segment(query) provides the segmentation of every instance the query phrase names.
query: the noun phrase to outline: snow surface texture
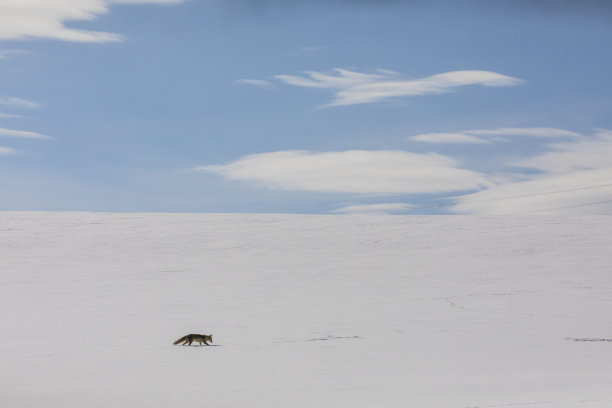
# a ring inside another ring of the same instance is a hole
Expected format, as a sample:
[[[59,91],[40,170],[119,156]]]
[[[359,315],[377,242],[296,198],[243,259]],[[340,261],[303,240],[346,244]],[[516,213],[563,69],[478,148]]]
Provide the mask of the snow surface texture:
[[[500,407],[547,408],[610,408],[612,399],[612,217],[555,218],[545,217],[228,215],[52,213],[5,213],[0,213],[0,337],[0,407],[176,407],[187,403],[212,407],[351,407],[485,408]],[[214,334],[214,346],[174,346],[171,342],[188,333]]]

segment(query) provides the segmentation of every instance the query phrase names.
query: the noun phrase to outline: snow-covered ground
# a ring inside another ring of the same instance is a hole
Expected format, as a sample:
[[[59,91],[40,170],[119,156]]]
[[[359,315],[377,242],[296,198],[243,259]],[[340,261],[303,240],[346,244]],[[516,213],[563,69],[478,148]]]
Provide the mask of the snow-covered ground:
[[[546,408],[608,408],[612,406],[612,217],[580,217],[356,216],[43,213],[0,213],[0,407],[171,407],[190,405],[212,407],[353,407],[480,408],[505,407]],[[213,334],[215,347],[173,346],[172,342],[187,333]]]

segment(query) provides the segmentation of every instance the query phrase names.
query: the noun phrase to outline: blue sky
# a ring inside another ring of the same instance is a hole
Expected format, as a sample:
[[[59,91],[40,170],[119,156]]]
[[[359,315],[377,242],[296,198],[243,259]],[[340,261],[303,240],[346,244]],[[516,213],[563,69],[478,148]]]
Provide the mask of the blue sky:
[[[354,1],[70,0],[0,0],[0,210],[31,210],[346,213],[359,212],[479,214],[612,213],[612,46],[612,5],[604,1],[586,1],[574,6],[556,1]]]

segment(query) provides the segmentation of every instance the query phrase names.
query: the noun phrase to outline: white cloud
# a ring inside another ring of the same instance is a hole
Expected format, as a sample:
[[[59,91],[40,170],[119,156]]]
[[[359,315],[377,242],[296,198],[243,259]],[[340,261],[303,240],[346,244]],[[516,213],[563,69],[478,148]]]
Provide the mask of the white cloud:
[[[549,173],[561,173],[579,170],[605,168],[612,164],[612,131],[606,130],[599,130],[592,136],[573,141],[554,143],[548,145],[549,151],[511,164],[512,165],[540,170]]]
[[[262,87],[263,88],[271,87],[273,85],[269,82],[264,80],[252,79],[240,79],[235,81],[237,83],[241,84],[245,84]]]
[[[288,84],[303,87],[310,87],[332,89],[345,89],[364,84],[385,80],[389,77],[390,73],[386,72],[381,72],[377,74],[367,74],[355,72],[338,68],[333,70],[338,75],[332,75],[314,71],[305,71],[306,77],[288,75],[275,75],[276,78]]]
[[[466,142],[465,136],[472,136],[487,142],[502,136],[524,136],[544,139],[543,152],[508,165],[540,170],[538,173],[528,172],[515,173],[517,168],[491,174],[483,174],[464,168],[451,157],[433,153],[419,154],[403,151],[364,151],[354,150],[335,152],[283,151],[250,155],[224,165],[200,166],[199,170],[224,176],[229,179],[255,183],[271,188],[303,191],[391,195],[404,194],[444,193],[472,190],[481,191],[457,197],[448,210],[458,213],[483,214],[612,214],[612,130],[597,130],[591,136],[557,128],[498,128],[466,131],[457,133],[416,135],[424,141],[443,143]],[[333,213],[392,212],[408,211],[413,207],[403,203],[384,203],[380,204],[352,205],[336,209]]]
[[[345,214],[385,214],[405,212],[410,210],[416,206],[406,203],[380,203],[378,204],[354,205],[342,207],[331,211],[332,213]]]
[[[470,130],[463,132],[467,134],[487,136],[510,136],[514,135],[519,136],[525,136],[543,138],[581,138],[584,136],[578,133],[562,129],[541,127],[533,127],[531,128],[502,128],[492,129]]]
[[[8,147],[0,146],[0,155],[13,155],[17,153],[13,148]]]
[[[456,71],[449,72],[418,79],[410,80],[400,78],[398,73],[384,70],[379,70],[371,74],[361,73],[343,69],[334,69],[335,75],[312,71],[304,72],[305,76],[279,75],[274,77],[287,84],[296,86],[328,89],[335,90],[334,99],[327,106],[335,106],[361,104],[378,102],[392,98],[418,95],[446,93],[457,87],[471,85],[494,86],[509,86],[521,84],[522,80],[493,72],[476,70]]]
[[[138,4],[153,3],[157,4],[168,3],[178,3],[182,0],[1,0],[0,5],[0,40],[15,40],[37,38],[42,38],[76,42],[103,43],[117,41],[121,41],[123,36],[113,33],[70,28],[64,25],[68,21],[90,21],[108,12],[110,4]]]
[[[551,143],[547,145],[548,151],[511,164],[517,166],[540,170],[538,174],[530,176],[530,180],[495,185],[485,190],[457,198],[457,202],[453,207],[454,211],[464,213],[490,214],[545,213],[557,212],[589,214],[612,214],[612,130],[598,130],[591,136],[564,134],[560,131],[559,136],[575,137],[570,141]]]
[[[470,130],[458,132],[446,133],[426,133],[410,137],[409,140],[431,143],[488,143],[501,140],[507,141],[507,139],[500,139],[500,136],[523,136],[539,138],[547,138],[551,139],[555,138],[584,139],[583,135],[578,133],[562,129],[541,127],[535,127],[531,128],[506,128],[488,129]]]
[[[581,214],[612,214],[612,167],[599,169],[578,171],[564,174],[540,176],[532,180],[507,184],[493,187],[476,193],[456,198],[456,204],[452,206],[452,210],[459,213],[490,215],[562,213]]]
[[[15,55],[22,55],[27,54],[30,52],[24,50],[14,49],[0,49],[0,59],[8,59],[10,56]]]
[[[36,108],[41,107],[39,103],[20,98],[12,97],[0,97],[0,105],[3,105],[11,107],[20,108]]]
[[[7,128],[0,128],[0,137],[2,136],[6,137],[15,138],[38,139],[52,139],[52,137],[38,133],[34,132],[19,130],[5,129]]]
[[[229,164],[201,166],[197,170],[218,174],[232,180],[239,180],[259,183],[271,188],[323,192],[377,194],[432,193],[473,190],[493,185],[490,181],[480,173],[460,168],[453,158],[433,153],[419,154],[402,151],[375,151],[349,150],[351,151],[333,152],[283,151],[249,155]]]
[[[483,139],[479,137],[462,133],[427,133],[410,137],[409,139],[415,141],[430,143],[459,143],[480,144],[484,144],[491,143],[489,140]]]
[[[19,115],[11,114],[0,112],[0,119],[18,118],[23,118],[23,116]]]

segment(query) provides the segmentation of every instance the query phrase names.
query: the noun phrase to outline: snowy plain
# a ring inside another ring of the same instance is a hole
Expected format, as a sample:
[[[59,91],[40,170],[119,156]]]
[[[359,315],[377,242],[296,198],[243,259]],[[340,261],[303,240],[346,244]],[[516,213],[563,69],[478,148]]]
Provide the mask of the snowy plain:
[[[612,407],[612,217],[542,217],[145,214],[2,212],[0,216],[0,368],[0,407],[164,407],[189,405],[220,407],[605,408]],[[214,346],[174,346],[171,342],[188,333],[213,334]]]

